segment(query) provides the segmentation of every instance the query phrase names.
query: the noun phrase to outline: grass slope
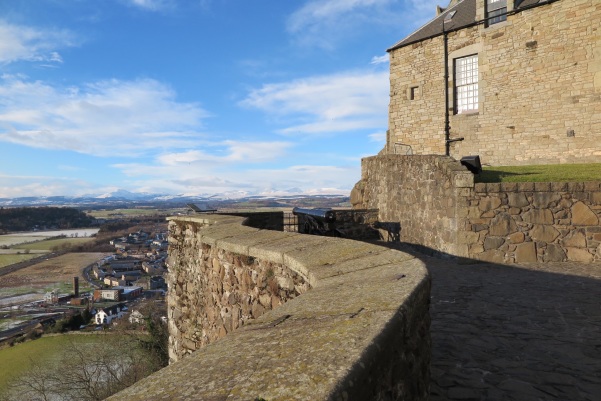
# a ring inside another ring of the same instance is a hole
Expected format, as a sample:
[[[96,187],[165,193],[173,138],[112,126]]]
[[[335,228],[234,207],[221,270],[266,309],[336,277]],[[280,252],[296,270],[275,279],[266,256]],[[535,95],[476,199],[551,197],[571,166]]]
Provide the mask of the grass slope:
[[[597,181],[601,181],[601,164],[562,164],[558,165],[541,165],[519,166],[506,166],[484,167],[482,173],[475,176],[475,181],[484,183],[489,182],[565,182],[569,181],[574,182]]]
[[[0,350],[0,394],[4,391],[9,383],[27,372],[31,365],[33,360],[39,360],[45,363],[51,363],[62,353],[74,344],[92,344],[107,341],[106,336],[99,334],[92,334],[90,335],[70,335],[46,336],[33,341],[24,342],[11,347],[7,347]]]

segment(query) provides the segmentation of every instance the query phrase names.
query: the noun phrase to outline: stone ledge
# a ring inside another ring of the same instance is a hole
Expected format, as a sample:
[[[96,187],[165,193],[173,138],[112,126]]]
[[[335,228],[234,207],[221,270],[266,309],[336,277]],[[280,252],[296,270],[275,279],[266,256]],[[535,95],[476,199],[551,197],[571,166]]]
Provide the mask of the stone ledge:
[[[428,390],[430,349],[428,312],[430,285],[428,273],[421,261],[405,253],[355,241],[260,230],[242,226],[244,219],[217,215],[199,217],[169,218],[173,222],[192,223],[211,226],[197,230],[204,240],[221,248],[284,265],[309,279],[313,289],[177,362],[110,398],[114,400],[252,400],[261,397],[268,401],[283,400],[318,400],[335,399],[354,400],[377,399],[385,394],[394,395],[394,399],[423,400],[428,399]]]

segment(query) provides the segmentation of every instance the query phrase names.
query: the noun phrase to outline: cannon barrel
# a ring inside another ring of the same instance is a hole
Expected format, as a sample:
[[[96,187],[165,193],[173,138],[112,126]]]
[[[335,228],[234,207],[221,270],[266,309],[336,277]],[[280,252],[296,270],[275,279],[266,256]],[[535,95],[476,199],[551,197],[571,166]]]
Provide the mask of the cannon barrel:
[[[330,209],[318,208],[312,209],[295,207],[292,211],[293,215],[298,215],[302,214],[307,215],[326,223],[333,223],[336,219],[334,211]]]

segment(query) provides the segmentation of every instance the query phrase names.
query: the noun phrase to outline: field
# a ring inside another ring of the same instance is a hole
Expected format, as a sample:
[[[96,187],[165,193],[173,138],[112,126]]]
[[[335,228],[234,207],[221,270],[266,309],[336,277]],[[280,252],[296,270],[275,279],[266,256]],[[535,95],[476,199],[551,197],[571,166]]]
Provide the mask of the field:
[[[16,263],[31,259],[40,255],[32,254],[25,254],[23,253],[19,254],[13,253],[15,254],[6,254],[2,253],[4,254],[0,254],[0,268]]]
[[[27,235],[14,235],[8,234],[10,235],[0,235],[0,247],[10,247],[21,244],[31,242],[39,241],[44,240],[48,236],[34,235],[33,234]]]
[[[44,289],[55,284],[57,286],[61,283],[70,283],[73,277],[78,276],[81,284],[86,284],[81,274],[83,268],[99,260],[108,254],[101,253],[69,253],[36,264],[0,277],[0,288],[17,287],[28,287],[32,289]]]
[[[79,345],[90,345],[104,343],[108,340],[105,334],[93,334],[85,335],[81,335],[69,335],[45,336],[34,341],[30,341],[13,346],[0,349],[0,393],[5,389],[8,383],[25,373],[30,369],[33,360],[38,360],[43,362],[50,363],[69,348],[73,347],[74,344]],[[109,341],[115,341],[114,336]]]
[[[93,241],[95,239],[92,237],[74,238],[66,237],[68,238],[63,238],[44,240],[38,242],[32,243],[23,244],[15,245],[11,248],[16,249],[42,250],[49,251],[55,248],[59,248],[68,246],[73,245],[78,245]]]
[[[475,176],[475,182],[562,182],[571,181],[575,182],[594,181],[601,181],[601,164],[561,164],[559,165],[547,165],[513,166],[484,167],[483,172]]]
[[[132,209],[124,209],[102,210],[96,210],[88,211],[87,214],[93,217],[98,218],[104,218],[127,217],[147,216],[158,215],[167,215],[174,214],[178,211],[180,212],[184,209],[170,210],[163,210],[151,208],[136,208]]]

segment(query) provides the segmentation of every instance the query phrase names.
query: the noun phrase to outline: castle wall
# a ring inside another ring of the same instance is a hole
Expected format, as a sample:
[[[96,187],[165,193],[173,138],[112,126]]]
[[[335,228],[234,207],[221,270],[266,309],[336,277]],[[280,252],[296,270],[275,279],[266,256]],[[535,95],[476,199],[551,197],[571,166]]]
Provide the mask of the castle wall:
[[[463,137],[464,141],[451,143],[451,155],[457,159],[467,155],[480,155],[483,163],[494,165],[511,165],[598,162],[601,155],[601,28],[601,3],[595,0],[563,0],[508,16],[507,21],[487,27],[481,25],[450,33],[448,37],[449,63],[449,89],[451,138]],[[391,85],[387,153],[395,153],[395,142],[410,145],[414,154],[445,154],[444,52],[442,35],[390,51],[390,75]],[[453,114],[453,59],[478,53],[479,83],[479,108],[477,112]],[[406,151],[406,147],[397,146],[397,152]],[[411,87],[415,97],[411,101]]]
[[[350,196],[353,207],[362,208],[379,209],[379,220],[381,225],[400,223],[400,241],[411,244],[429,248],[447,254],[467,257],[470,243],[476,240],[477,235],[466,231],[463,218],[467,210],[473,188],[473,175],[452,158],[429,155],[404,156],[398,155],[381,155],[362,159],[362,180]],[[383,234],[386,238],[389,234],[383,230]]]
[[[383,155],[362,159],[362,179],[354,188],[350,198],[354,208],[378,208],[380,222],[400,222],[400,241],[417,246],[434,253],[504,263],[576,261],[586,263],[601,259],[601,182],[569,183],[473,183],[473,175],[458,162],[446,156],[419,156]]]
[[[358,400],[427,400],[429,396],[430,337],[429,332],[430,279],[423,263],[411,255],[379,246],[350,240],[265,230],[241,225],[245,218],[219,215],[170,218],[169,289],[168,299],[171,355],[176,362],[110,398],[110,400],[222,400]]]
[[[601,182],[586,182],[584,183],[528,183],[476,184],[468,212],[467,228],[478,235],[478,240],[470,245],[469,255],[477,259],[507,263],[572,261],[586,263],[601,259]]]

